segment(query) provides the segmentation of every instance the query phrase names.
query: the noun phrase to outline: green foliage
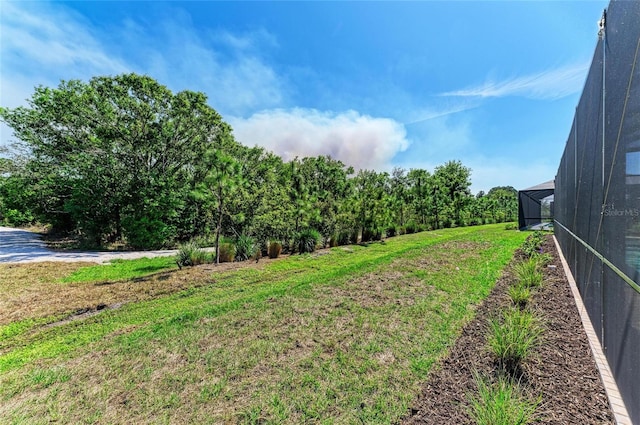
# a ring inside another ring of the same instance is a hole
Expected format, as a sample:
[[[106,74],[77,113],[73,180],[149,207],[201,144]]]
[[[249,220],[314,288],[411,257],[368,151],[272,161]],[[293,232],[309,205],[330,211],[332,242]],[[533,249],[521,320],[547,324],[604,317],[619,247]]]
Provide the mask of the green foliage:
[[[535,419],[534,413],[540,402],[540,399],[534,401],[528,400],[522,391],[518,383],[502,375],[498,377],[497,381],[493,383],[488,379],[483,378],[476,374],[474,374],[474,381],[478,389],[477,395],[469,397],[471,406],[469,413],[477,425],[525,425],[534,421]]]
[[[0,157],[0,160],[5,160],[6,172],[0,172],[0,223],[11,226],[22,226],[30,224],[40,220],[41,216],[37,214],[36,208],[36,195],[34,189],[37,185],[32,176],[23,168],[18,165],[23,161],[19,160],[11,161]]]
[[[471,170],[467,167],[463,166],[460,161],[449,161],[443,165],[436,167],[434,171],[434,179],[443,200],[444,211],[449,211],[448,216],[442,221],[446,223],[445,227],[457,226],[461,225],[463,211],[470,201],[471,197],[470,190],[471,181],[470,180]]]
[[[518,230],[517,225],[515,222],[510,222],[506,224],[505,225],[505,230]]]
[[[553,256],[549,253],[538,253],[534,255],[530,258],[537,262],[540,267],[544,267],[552,263],[553,261]]]
[[[531,291],[530,287],[519,282],[514,285],[511,285],[508,289],[508,294],[514,305],[520,309],[524,309],[528,303],[531,297]]]
[[[211,259],[209,254],[198,246],[198,244],[192,241],[179,245],[178,252],[176,255],[176,262],[179,267],[192,266],[203,264],[210,262]]]
[[[543,232],[539,231],[534,231],[525,241],[523,245],[522,250],[529,258],[538,253],[539,253],[543,242],[544,242],[544,236]]]
[[[399,233],[460,226],[473,223],[513,220],[513,190],[509,187],[494,188],[487,194],[475,198],[470,195],[470,170],[458,161],[449,161],[433,170],[395,168],[391,173],[361,170],[353,177],[353,168],[327,156],[296,158],[288,162],[262,148],[242,146],[234,140],[232,130],[208,104],[205,94],[188,91],[174,93],[150,77],[133,74],[96,78],[86,81],[62,81],[57,88],[36,87],[28,107],[0,109],[0,120],[12,127],[21,145],[0,161],[0,220],[11,224],[38,221],[78,235],[86,246],[98,246],[124,241],[134,248],[154,248],[174,246],[179,242],[214,233],[218,242],[222,235],[250,234],[263,243],[271,238],[283,241],[285,250],[300,229],[315,228],[327,242],[336,234],[338,244],[357,243],[359,235],[365,241]]]
[[[489,223],[510,222],[505,227],[506,230],[517,229],[517,225],[513,223],[517,218],[517,211],[518,205],[517,194],[517,190],[510,186],[493,187],[488,193],[480,192],[475,197],[470,199],[469,210],[470,215],[473,221],[479,223]]]
[[[512,309],[504,310],[501,318],[494,318],[489,321],[489,328],[488,343],[491,351],[502,368],[508,372],[513,372],[518,369],[522,360],[529,356],[533,348],[539,344],[542,331],[542,327],[538,318],[532,313],[526,310]]]
[[[9,226],[23,226],[34,222],[34,217],[30,211],[23,212],[16,209],[7,209],[2,212],[2,223]]]
[[[406,224],[405,229],[405,233],[408,234],[412,234],[416,232],[417,228],[417,226],[415,222],[414,221],[410,221]]]
[[[319,241],[321,237],[320,233],[314,229],[305,229],[297,233],[295,240],[295,245],[297,250],[300,254],[314,252]]]
[[[235,243],[231,242],[224,241],[220,242],[217,250],[218,258],[219,263],[229,262],[233,262],[236,256],[236,247]]]
[[[514,265],[514,271],[520,284],[521,284],[529,288],[540,287],[543,283],[543,275],[540,269],[540,263],[536,257],[532,257],[527,260]]]
[[[129,246],[135,249],[159,249],[171,244],[173,233],[172,228],[160,220],[151,218],[147,216],[136,217],[134,216],[129,216],[122,221],[122,232]]]
[[[352,242],[353,237],[352,236],[352,232],[346,231],[342,231],[338,234],[337,243],[339,245],[348,245],[354,242]],[[357,235],[356,238],[357,240]]]
[[[171,243],[176,234],[188,233],[190,224],[180,220],[182,216],[190,217],[197,205],[189,199],[195,171],[200,169],[210,143],[225,134],[220,115],[208,106],[205,94],[186,91],[175,94],[151,78],[134,74],[125,74],[112,77],[94,77],[87,83],[75,80],[63,82],[56,88],[37,87],[30,100],[29,107],[3,108],[0,112],[0,119],[10,126],[29,154],[22,168],[16,175],[30,176],[34,193],[30,198],[43,221],[66,226],[65,230],[74,231],[94,245],[117,240],[125,236],[135,247],[152,248]]]
[[[257,247],[255,239],[249,236],[245,235],[241,235],[236,238],[235,243],[235,261],[245,261],[256,255]]]
[[[416,219],[419,224],[425,224],[428,218],[430,206],[434,208],[437,213],[442,205],[436,204],[442,199],[439,190],[434,190],[434,177],[428,171],[420,169],[411,169],[407,176],[407,180],[409,187],[409,197],[414,214],[414,220],[412,220],[412,227],[413,231],[406,233],[414,233],[417,227]],[[409,224],[407,223],[407,229],[409,229]]]
[[[398,234],[397,231],[396,226],[392,224],[393,225],[388,226],[386,230],[386,237],[393,237],[397,235]]]
[[[376,229],[366,228],[362,230],[362,236],[361,241],[364,242],[373,241],[377,241],[381,240],[382,236],[382,233],[380,229]]]

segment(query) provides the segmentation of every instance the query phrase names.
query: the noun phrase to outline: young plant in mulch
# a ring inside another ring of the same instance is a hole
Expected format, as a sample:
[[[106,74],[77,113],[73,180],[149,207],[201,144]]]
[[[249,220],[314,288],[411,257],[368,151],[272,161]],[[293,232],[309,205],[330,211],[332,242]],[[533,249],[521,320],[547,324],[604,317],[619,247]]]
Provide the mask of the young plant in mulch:
[[[505,372],[511,376],[516,376],[521,369],[521,362],[530,355],[532,351],[540,342],[542,330],[542,326],[539,319],[531,312],[526,310],[512,309],[505,309],[502,314],[502,317],[489,319],[488,345],[496,360],[499,367]]]
[[[521,310],[525,309],[531,298],[532,292],[530,287],[519,282],[508,287],[508,294],[515,307],[519,308]]]
[[[469,396],[470,406],[469,413],[477,425],[525,425],[535,420],[535,411],[541,400],[533,400],[528,399],[517,382],[503,375],[499,375],[497,380],[493,382],[486,378],[482,378],[478,374],[474,374],[474,381],[478,389],[476,396]]]
[[[550,253],[546,253],[540,252],[535,254],[531,257],[531,258],[538,262],[538,264],[541,268],[545,267],[553,262],[553,257]]]
[[[522,251],[524,252],[527,257],[531,257],[537,253],[539,253],[543,242],[544,242],[544,236],[543,232],[539,231],[534,231],[525,241],[522,247]]]
[[[530,288],[534,288],[542,286],[543,280],[543,275],[540,269],[540,263],[536,257],[531,257],[531,258],[515,265],[513,269],[515,273],[519,283]]]

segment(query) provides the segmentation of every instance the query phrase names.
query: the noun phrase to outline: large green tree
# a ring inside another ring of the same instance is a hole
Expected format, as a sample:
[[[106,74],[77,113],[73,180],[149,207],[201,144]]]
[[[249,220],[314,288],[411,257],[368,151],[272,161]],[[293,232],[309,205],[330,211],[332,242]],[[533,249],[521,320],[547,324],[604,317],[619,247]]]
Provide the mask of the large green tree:
[[[445,206],[448,217],[446,217],[447,225],[452,219],[457,226],[464,225],[462,218],[465,208],[470,201],[471,195],[470,189],[471,183],[470,177],[471,175],[471,170],[463,165],[460,161],[448,161],[443,165],[437,166],[434,171],[434,176],[439,193],[445,198]]]
[[[75,80],[60,83],[57,88],[37,87],[26,107],[0,110],[0,118],[12,128],[17,138],[28,147],[31,154],[27,169],[37,182],[35,190],[40,194],[37,207],[40,213],[55,223],[66,223],[93,244],[98,245],[105,241],[126,238],[133,247],[146,248],[161,246],[173,240],[179,233],[180,211],[189,207],[188,195],[193,184],[194,172],[221,132],[222,118],[208,105],[204,94],[188,91],[174,93],[150,77],[133,74],[112,77],[95,77],[87,83]]]

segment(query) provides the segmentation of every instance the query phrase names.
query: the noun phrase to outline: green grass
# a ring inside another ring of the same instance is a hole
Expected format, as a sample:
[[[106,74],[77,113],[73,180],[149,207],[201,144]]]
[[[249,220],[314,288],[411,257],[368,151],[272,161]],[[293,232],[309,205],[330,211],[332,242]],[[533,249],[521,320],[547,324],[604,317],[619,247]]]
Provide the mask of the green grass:
[[[541,264],[537,256],[534,256],[529,259],[515,265],[514,270],[519,283],[530,288],[534,288],[542,286],[543,282],[543,275],[541,269],[540,271]]]
[[[388,423],[398,421],[417,394],[421,382],[473,314],[473,306],[485,298],[525,235],[504,230],[502,224],[414,234],[364,246],[337,247],[322,255],[299,255],[268,263],[261,269],[251,268],[211,274],[206,285],[148,301],[128,304],[121,308],[56,327],[14,326],[0,355],[0,422],[43,422],[64,418],[64,422],[276,423]],[[119,271],[113,279],[123,279]]]
[[[177,268],[175,256],[170,256],[166,257],[144,258],[130,260],[116,259],[107,264],[86,267],[79,269],[68,276],[61,279],[61,283],[86,282],[101,282],[140,278],[158,272]]]
[[[489,323],[490,327],[488,338],[489,347],[498,361],[506,371],[510,372],[515,371],[520,364],[522,360],[529,356],[533,348],[540,342],[540,338],[542,331],[542,327],[538,318],[530,311],[515,309],[508,309],[503,311],[502,317],[491,319]]]
[[[508,294],[514,305],[515,306],[521,309],[525,308],[531,297],[531,288],[519,282],[508,287]]]
[[[478,389],[477,395],[470,397],[471,406],[470,413],[472,417],[477,425],[524,425],[533,422],[535,411],[541,400],[529,400],[522,392],[518,383],[511,380],[503,376],[499,377],[496,382],[492,383],[478,376],[474,376],[474,380]]]

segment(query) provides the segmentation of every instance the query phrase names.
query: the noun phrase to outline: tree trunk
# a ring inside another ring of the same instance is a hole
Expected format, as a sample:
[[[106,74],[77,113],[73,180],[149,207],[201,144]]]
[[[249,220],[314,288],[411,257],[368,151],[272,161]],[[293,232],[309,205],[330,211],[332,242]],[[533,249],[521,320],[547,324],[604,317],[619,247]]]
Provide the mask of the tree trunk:
[[[221,184],[218,188],[218,220],[216,230],[215,246],[216,252],[216,256],[215,265],[219,264],[220,257],[219,250],[219,239],[221,230],[222,218],[223,205],[222,190]]]

